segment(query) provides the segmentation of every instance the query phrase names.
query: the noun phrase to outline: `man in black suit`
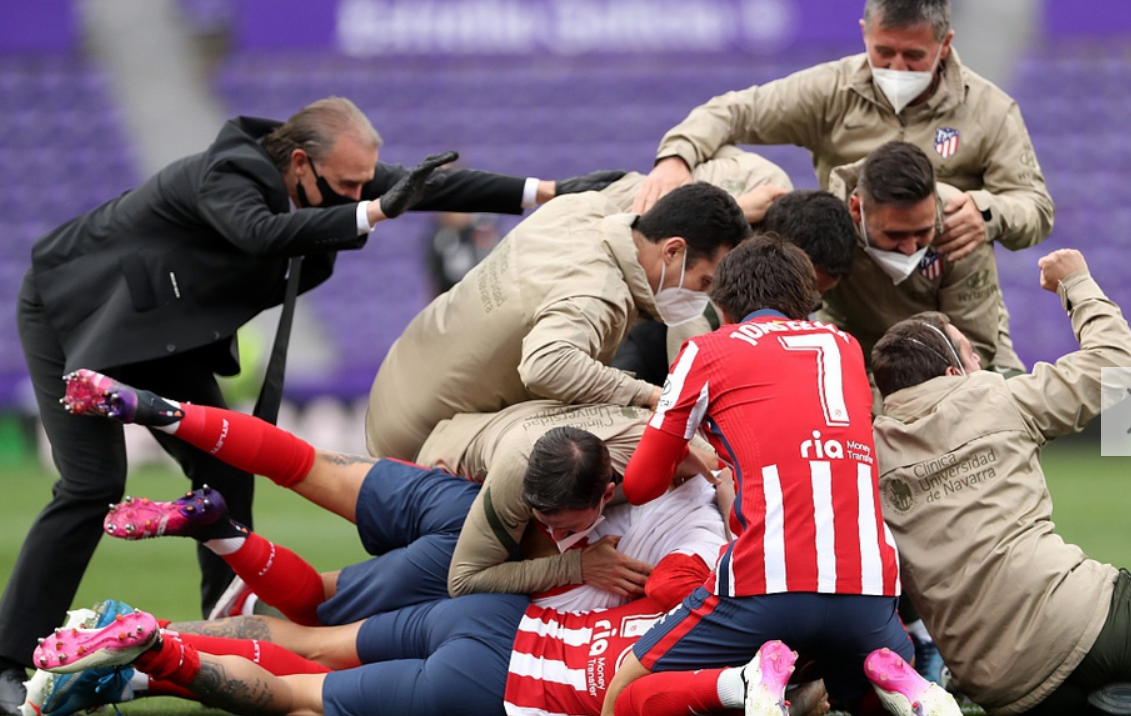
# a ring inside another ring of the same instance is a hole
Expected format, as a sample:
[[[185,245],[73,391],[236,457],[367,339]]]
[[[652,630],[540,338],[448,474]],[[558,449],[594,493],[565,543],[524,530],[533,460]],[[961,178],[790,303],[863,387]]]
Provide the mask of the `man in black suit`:
[[[380,137],[355,104],[333,97],[309,105],[284,123],[241,116],[226,123],[211,148],[173,163],[136,188],[38,238],[19,294],[19,331],[41,415],[60,476],[51,501],[32,525],[0,604],[0,714],[14,714],[23,699],[23,685],[37,637],[61,623],[99,539],[106,505],[122,498],[126,476],[126,452],[119,424],[75,419],[62,409],[63,374],[82,366],[176,399],[210,406],[225,406],[214,376],[239,372],[235,331],[262,310],[283,303],[291,258],[304,256],[297,291],[307,291],[330,277],[338,250],[362,248],[375,223],[413,209],[512,213],[561,193],[601,188],[623,173],[598,172],[557,183],[464,170],[435,170],[457,156],[452,152],[431,157],[414,170],[378,163]],[[252,477],[156,431],[156,439],[180,464],[196,489],[206,481],[226,495],[235,519],[251,525]],[[205,549],[199,553],[205,614],[232,578],[222,560]]]

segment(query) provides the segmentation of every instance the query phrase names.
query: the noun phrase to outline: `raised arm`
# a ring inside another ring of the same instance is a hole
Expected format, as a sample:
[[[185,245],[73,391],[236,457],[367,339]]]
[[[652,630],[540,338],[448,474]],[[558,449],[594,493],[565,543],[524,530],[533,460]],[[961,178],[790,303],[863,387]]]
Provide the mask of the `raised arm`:
[[[1050,253],[1039,261],[1042,288],[1057,293],[1071,320],[1072,328],[1082,348],[1057,360],[1055,364],[1037,363],[1031,374],[1009,379],[1006,383],[1034,432],[1048,439],[1081,430],[1101,410],[1101,369],[1107,367],[1131,368],[1131,331],[1118,306],[1108,299],[1089,273],[1083,257],[1077,250],[1064,249]]]

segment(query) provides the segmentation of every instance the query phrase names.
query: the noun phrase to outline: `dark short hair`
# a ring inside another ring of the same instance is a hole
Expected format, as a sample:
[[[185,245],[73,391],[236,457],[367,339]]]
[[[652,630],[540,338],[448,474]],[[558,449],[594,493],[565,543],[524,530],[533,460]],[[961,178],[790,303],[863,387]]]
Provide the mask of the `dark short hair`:
[[[368,139],[380,148],[382,139],[363,112],[350,100],[340,97],[329,97],[310,104],[293,115],[285,122],[270,132],[264,139],[264,148],[278,170],[283,173],[290,164],[290,157],[295,149],[303,149],[312,160],[322,160],[331,150],[337,140],[344,135],[351,133],[362,139]]]
[[[704,182],[697,182],[676,188],[658,201],[634,223],[633,228],[654,244],[675,236],[684,238],[688,245],[688,266],[699,260],[713,258],[722,247],[732,248],[753,233],[736,200],[724,190]]]
[[[738,321],[755,311],[768,308],[779,311],[790,318],[799,320],[806,318],[816,303],[816,278],[811,261],[800,248],[775,234],[759,234],[743,242],[720,261],[709,296],[731,321]]]
[[[862,198],[868,201],[869,207],[876,204],[903,207],[913,206],[935,195],[936,186],[935,171],[928,157],[919,147],[906,142],[892,141],[884,144],[872,151],[865,160],[858,179],[857,186]]]
[[[802,189],[792,191],[776,199],[766,212],[762,226],[765,231],[775,233],[800,247],[810,259],[814,267],[820,268],[832,277],[842,277],[849,274],[856,244],[856,227],[845,202],[827,191]]]
[[[949,0],[866,0],[864,11],[865,24],[870,27],[873,21],[877,19],[882,26],[889,28],[907,28],[927,23],[932,26],[934,38],[937,42],[942,42],[950,28],[950,7]]]
[[[961,364],[956,365],[957,350],[945,333],[945,327],[950,321],[945,315],[937,312],[925,312],[901,321],[890,327],[872,349],[871,366],[875,383],[883,398],[901,389],[915,386],[946,373],[947,368],[962,368]]]
[[[533,447],[523,479],[523,500],[531,508],[546,514],[567,510],[589,509],[598,506],[612,478],[612,467],[608,450],[604,442],[590,432],[570,426],[560,426],[551,429],[538,439]]]

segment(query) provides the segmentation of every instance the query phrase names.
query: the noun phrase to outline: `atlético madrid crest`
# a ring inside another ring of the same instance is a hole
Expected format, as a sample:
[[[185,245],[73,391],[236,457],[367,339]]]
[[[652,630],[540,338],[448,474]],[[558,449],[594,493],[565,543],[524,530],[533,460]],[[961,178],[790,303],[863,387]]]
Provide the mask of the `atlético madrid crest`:
[[[938,127],[935,134],[934,145],[936,152],[944,159],[950,158],[957,152],[959,145],[959,140],[960,136],[958,130],[947,127]]]

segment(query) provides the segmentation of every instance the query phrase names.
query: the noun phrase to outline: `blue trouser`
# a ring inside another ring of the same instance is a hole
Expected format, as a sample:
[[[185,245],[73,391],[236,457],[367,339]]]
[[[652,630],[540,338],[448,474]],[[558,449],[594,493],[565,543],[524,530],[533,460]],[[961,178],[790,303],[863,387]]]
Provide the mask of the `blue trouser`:
[[[404,716],[494,716],[504,714],[503,702],[509,662],[514,638],[530,598],[525,596],[502,594],[478,594],[415,605],[369,618],[362,626],[357,639],[358,654],[365,666],[327,674],[323,687],[324,716],[371,716],[376,713]]]
[[[681,671],[739,665],[749,660],[764,642],[777,639],[817,660],[830,695],[839,700],[850,701],[861,697],[870,687],[863,671],[863,661],[871,651],[886,647],[910,661],[914,651],[910,639],[897,616],[897,597],[807,593],[786,593],[739,597],[717,597],[700,586],[676,608],[644,634],[634,647],[636,657],[653,671]]]
[[[371,468],[362,486],[357,502],[356,523],[361,543],[373,558],[345,568],[339,574],[336,594],[318,607],[318,619],[323,626],[347,624],[406,606],[448,597],[447,578],[453,551],[467,514],[479,490],[479,484],[437,469],[431,469],[391,459],[382,459]]]

